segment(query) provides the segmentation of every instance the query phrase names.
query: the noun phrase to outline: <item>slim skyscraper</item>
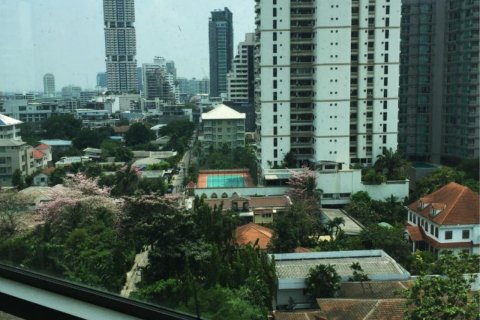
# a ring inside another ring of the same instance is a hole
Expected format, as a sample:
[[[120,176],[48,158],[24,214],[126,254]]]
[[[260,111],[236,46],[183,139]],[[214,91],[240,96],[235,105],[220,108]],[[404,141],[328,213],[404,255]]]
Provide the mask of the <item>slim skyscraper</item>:
[[[227,93],[227,73],[232,69],[233,51],[233,35],[232,14],[226,6],[223,10],[218,10],[211,12],[211,17],[209,20],[209,41],[210,63],[210,95],[216,97],[220,96],[221,93]]]
[[[105,45],[106,51],[107,84],[108,90],[119,93],[126,93],[134,91],[138,91],[136,51],[136,38],[134,25],[135,17],[135,9],[134,0],[104,0]]]
[[[402,8],[399,123],[399,146],[411,160],[426,161],[437,163],[452,164],[461,159],[479,157],[480,92],[479,87],[479,14],[480,0],[402,0]]]
[[[266,169],[282,163],[287,153],[291,151],[298,164],[336,163],[347,169],[350,164],[372,165],[385,149],[397,149],[398,90],[400,23],[400,2],[387,0],[353,0],[331,1],[321,0],[301,1],[279,0],[257,0],[255,8],[256,14],[256,89],[257,129],[260,140],[257,145],[262,168]]]
[[[48,73],[44,75],[43,79],[44,89],[44,93],[46,96],[50,96],[50,97],[55,95],[55,79],[53,74],[49,73]]]

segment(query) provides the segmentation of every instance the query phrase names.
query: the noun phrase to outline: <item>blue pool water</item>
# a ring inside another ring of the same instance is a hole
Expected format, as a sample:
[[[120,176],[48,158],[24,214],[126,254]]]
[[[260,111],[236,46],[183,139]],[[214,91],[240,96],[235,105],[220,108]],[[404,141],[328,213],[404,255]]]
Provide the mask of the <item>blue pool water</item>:
[[[245,185],[245,181],[243,175],[235,174],[231,174],[229,175],[209,175],[207,178],[207,187],[211,188],[226,187],[244,187]]]

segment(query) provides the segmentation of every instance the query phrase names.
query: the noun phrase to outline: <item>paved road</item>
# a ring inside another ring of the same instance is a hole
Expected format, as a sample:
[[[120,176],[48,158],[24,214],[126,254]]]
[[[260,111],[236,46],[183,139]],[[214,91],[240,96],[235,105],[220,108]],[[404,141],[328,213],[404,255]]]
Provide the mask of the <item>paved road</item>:
[[[183,192],[184,188],[184,185],[183,185],[185,177],[189,176],[188,175],[188,168],[190,160],[190,152],[189,150],[185,152],[185,153],[181,160],[178,164],[179,170],[180,168],[179,174],[173,176],[172,183],[170,184],[172,184],[174,188],[173,193],[179,193]]]
[[[129,272],[127,272],[126,278],[126,282],[121,292],[121,296],[128,297],[130,293],[136,290],[136,284],[141,281],[141,268],[146,266],[148,263],[148,249],[135,256],[135,260],[134,264]]]

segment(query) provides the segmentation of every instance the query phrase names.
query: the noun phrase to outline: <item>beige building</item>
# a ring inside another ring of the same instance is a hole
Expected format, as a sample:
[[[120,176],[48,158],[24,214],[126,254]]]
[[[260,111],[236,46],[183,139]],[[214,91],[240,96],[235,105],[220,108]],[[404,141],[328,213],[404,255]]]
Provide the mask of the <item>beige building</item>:
[[[212,110],[201,115],[201,120],[203,128],[203,139],[202,144],[204,148],[209,148],[211,145],[215,148],[219,148],[226,144],[231,148],[242,147],[245,145],[245,114],[238,112],[231,108],[223,104],[220,104]]]
[[[20,131],[18,127],[22,122],[4,115],[0,115],[0,186],[12,186],[12,175],[18,168],[24,175],[28,175],[34,172],[35,168],[33,153],[33,148],[22,141],[19,133]]]

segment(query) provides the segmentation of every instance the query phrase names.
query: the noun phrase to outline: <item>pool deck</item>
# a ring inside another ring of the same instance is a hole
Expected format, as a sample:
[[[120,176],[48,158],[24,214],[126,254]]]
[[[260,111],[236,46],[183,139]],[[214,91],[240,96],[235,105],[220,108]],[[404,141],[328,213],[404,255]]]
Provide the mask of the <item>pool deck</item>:
[[[243,176],[244,180],[244,186],[240,187],[253,187],[254,185],[247,169],[232,169],[230,170],[200,170],[198,177],[198,182],[197,184],[198,188],[209,188],[208,183],[208,176],[230,176],[234,175]],[[226,186],[223,188],[238,188],[238,186]]]

